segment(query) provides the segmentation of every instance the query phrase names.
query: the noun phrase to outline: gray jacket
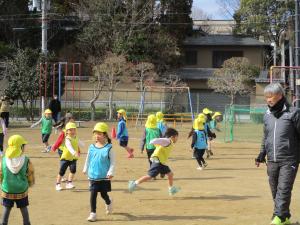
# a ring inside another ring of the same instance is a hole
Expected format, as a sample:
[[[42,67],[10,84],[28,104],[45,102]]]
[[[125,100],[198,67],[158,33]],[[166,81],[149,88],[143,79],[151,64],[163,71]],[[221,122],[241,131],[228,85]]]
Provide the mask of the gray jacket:
[[[281,116],[277,119],[268,109],[264,116],[264,127],[263,138],[261,148],[261,154],[267,155],[267,160],[273,162],[286,162],[284,161],[294,162],[292,161],[299,162],[300,142],[300,110],[293,108],[289,108],[288,106],[284,106]]]

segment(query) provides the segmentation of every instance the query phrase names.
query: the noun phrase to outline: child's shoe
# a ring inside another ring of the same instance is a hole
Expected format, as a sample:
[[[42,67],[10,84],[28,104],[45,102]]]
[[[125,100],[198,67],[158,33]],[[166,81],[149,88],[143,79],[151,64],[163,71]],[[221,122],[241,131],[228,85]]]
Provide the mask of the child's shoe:
[[[87,217],[87,221],[91,222],[95,222],[97,220],[96,217],[96,213],[91,212],[88,218]]]
[[[67,182],[66,187],[66,189],[71,189],[75,188],[75,187],[72,182]]]
[[[132,180],[128,182],[128,189],[131,194],[134,190],[135,190],[137,185],[136,184],[134,180]]]
[[[201,170],[205,169],[201,166],[200,166],[196,168],[198,169],[196,170]]]
[[[107,215],[112,214],[113,207],[113,203],[112,199],[110,199],[111,203],[108,205],[105,204],[106,212]]]
[[[205,162],[203,165],[204,168],[208,166],[209,165]]]
[[[169,195],[172,196],[179,192],[181,189],[181,188],[173,186],[170,188],[169,189]]]
[[[291,223],[289,219],[290,218],[286,218],[285,221],[281,221],[283,220],[279,217],[277,216],[275,216],[272,221],[271,224],[272,225],[287,225],[291,224]]]
[[[56,188],[55,186],[56,191],[61,191],[62,189],[62,187],[60,183],[56,184]]]
[[[51,150],[51,146],[50,145],[46,147],[46,152],[50,152]]]
[[[48,151],[48,148],[46,147],[40,152],[45,153],[49,152]]]

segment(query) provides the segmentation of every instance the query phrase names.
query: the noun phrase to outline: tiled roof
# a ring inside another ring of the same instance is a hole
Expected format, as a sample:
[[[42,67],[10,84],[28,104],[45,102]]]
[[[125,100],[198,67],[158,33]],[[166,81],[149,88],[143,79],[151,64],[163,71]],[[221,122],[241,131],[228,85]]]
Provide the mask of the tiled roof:
[[[184,45],[205,46],[270,46],[269,44],[265,43],[253,38],[249,37],[241,37],[230,35],[205,35],[207,36],[190,37],[186,38],[185,42],[184,40]]]

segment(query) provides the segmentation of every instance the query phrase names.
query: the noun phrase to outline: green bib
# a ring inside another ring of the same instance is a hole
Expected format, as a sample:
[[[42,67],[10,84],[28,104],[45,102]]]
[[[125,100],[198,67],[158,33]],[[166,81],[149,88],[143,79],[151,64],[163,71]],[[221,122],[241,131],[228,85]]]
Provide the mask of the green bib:
[[[155,146],[151,144],[150,145],[150,141],[156,138],[160,138],[160,130],[157,128],[146,128],[146,149],[150,150],[154,150],[155,148]]]
[[[46,119],[43,115],[42,119],[42,123],[41,130],[42,134],[50,134],[52,130],[52,118],[48,119]]]
[[[28,163],[29,161],[28,157],[25,157],[25,161],[24,164],[20,170],[17,174],[13,174],[7,167],[6,162],[6,157],[3,157],[2,162],[2,187],[2,191],[6,193],[10,193],[14,194],[23,193],[27,191],[29,186],[27,176]]]

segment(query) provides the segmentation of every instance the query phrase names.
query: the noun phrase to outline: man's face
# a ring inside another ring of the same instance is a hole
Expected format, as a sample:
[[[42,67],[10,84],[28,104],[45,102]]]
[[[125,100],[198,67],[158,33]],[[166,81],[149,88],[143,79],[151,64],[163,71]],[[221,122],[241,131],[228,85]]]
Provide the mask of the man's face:
[[[283,97],[282,94],[276,94],[268,93],[266,94],[265,95],[265,99],[267,103],[270,107],[272,107]]]

